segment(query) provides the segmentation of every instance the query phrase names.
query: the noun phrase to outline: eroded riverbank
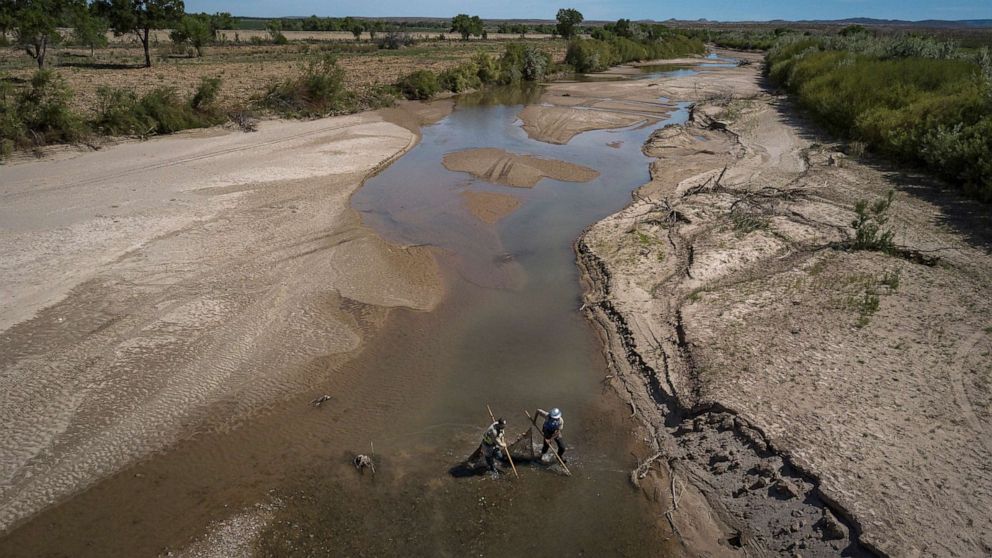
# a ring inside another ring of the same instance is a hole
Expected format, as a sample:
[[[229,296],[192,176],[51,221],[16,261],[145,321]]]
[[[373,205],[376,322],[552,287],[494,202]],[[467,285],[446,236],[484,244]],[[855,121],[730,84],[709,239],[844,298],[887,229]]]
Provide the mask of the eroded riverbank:
[[[640,189],[629,207],[589,228],[575,248],[589,284],[585,307],[604,332],[615,383],[658,443],[660,469],[675,471],[675,481],[655,483],[665,510],[672,508],[672,494],[703,494],[733,533],[726,551],[789,555],[986,555],[992,547],[988,539],[992,480],[983,457],[988,439],[992,342],[988,285],[992,272],[987,211],[933,186],[928,179],[877,161],[854,161],[799,120],[785,101],[763,89],[756,69],[743,68],[659,85],[664,94],[697,101],[688,123],[655,133],[644,148],[654,159],[651,181]],[[849,249],[856,201],[883,199],[889,189],[897,191],[889,214],[897,248],[891,253]],[[696,539],[692,522],[677,512],[671,517],[688,549]]]

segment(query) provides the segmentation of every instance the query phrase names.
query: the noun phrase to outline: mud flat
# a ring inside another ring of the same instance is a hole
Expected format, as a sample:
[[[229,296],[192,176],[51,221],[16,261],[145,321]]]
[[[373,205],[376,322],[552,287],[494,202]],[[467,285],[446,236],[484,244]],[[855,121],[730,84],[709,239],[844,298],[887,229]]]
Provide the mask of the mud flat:
[[[568,182],[588,182],[600,175],[596,170],[576,164],[528,155],[512,153],[493,148],[478,148],[450,153],[444,157],[443,164],[448,170],[466,172],[492,183],[515,187],[531,188],[544,178]]]
[[[512,195],[490,192],[482,192],[466,191],[461,194],[465,205],[472,214],[485,223],[493,224],[514,211],[520,206],[520,200]]]
[[[425,249],[390,245],[363,226],[347,202],[366,177],[415,145],[420,120],[437,117],[412,109],[405,114],[388,113],[405,128],[375,113],[305,122],[265,122],[256,134],[208,132],[170,137],[0,168],[0,329],[0,532],[150,454],[203,431],[226,431],[257,410],[312,383],[316,360],[326,370],[356,354],[392,307],[428,311],[444,293],[433,256]]]
[[[674,472],[672,484],[652,487],[665,511],[673,509],[672,494],[699,495],[714,507],[714,528],[730,533],[723,551],[793,555],[981,556],[992,553],[992,474],[987,464],[992,436],[992,260],[987,209],[934,187],[930,179],[878,162],[849,159],[840,147],[806,127],[786,101],[762,88],[758,68],[713,68],[688,78],[658,82],[651,93],[696,102],[688,123],[655,132],[643,149],[654,158],[651,181],[639,190],[630,206],[590,227],[575,246],[587,282],[586,309],[600,328],[614,372],[611,381],[645,423],[659,449],[655,463],[638,470],[649,481],[653,465]],[[888,212],[897,247],[892,253],[851,250],[855,202],[881,200],[890,189],[897,193]],[[682,503],[670,516],[690,554],[697,534],[681,515]],[[604,84],[631,93],[646,83]],[[550,102],[568,88],[554,86],[547,92]]]

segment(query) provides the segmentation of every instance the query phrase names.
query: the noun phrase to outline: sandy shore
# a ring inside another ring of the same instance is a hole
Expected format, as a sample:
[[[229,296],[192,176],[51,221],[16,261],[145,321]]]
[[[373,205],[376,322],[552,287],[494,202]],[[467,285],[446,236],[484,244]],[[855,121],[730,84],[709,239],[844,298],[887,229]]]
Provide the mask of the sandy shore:
[[[58,158],[0,167],[0,331],[0,531],[149,454],[199,431],[225,429],[272,401],[296,391],[323,372],[306,369],[318,357],[326,364],[349,359],[393,307],[429,310],[441,299],[442,289],[434,259],[427,249],[389,246],[362,225],[347,201],[365,177],[415,145],[417,126],[450,111],[450,102],[306,122],[265,122],[255,134],[208,131],[120,145],[96,152],[62,154]]]
[[[643,149],[655,159],[651,178],[628,208],[592,226],[576,246],[589,286],[585,307],[602,329],[615,374],[612,380],[654,435],[662,458],[690,496],[699,491],[731,534],[724,553],[824,555],[873,553],[895,556],[980,556],[992,552],[992,475],[987,464],[992,436],[992,350],[989,221],[984,207],[932,188],[931,180],[876,161],[858,162],[803,124],[785,101],[761,89],[758,68],[727,68],[659,83],[652,93],[697,102],[688,124],[658,131]],[[898,253],[843,250],[851,238],[854,202],[879,199],[892,189],[897,191],[890,212]],[[685,504],[672,516],[692,554],[693,520],[680,516]],[[671,507],[671,495],[660,506]]]

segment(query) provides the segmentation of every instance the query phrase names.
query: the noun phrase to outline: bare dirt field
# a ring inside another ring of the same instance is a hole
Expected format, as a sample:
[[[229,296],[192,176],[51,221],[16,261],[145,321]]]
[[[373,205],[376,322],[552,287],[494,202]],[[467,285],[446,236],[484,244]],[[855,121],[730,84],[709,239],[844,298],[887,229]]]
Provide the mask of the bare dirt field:
[[[64,78],[74,92],[73,107],[89,115],[98,108],[98,90],[102,87],[120,88],[142,94],[160,87],[170,87],[185,95],[191,94],[204,77],[221,78],[220,102],[224,107],[247,108],[252,100],[260,98],[271,84],[298,75],[308,57],[334,54],[345,71],[345,85],[353,91],[393,83],[415,70],[426,69],[439,72],[464,62],[480,51],[500,56],[506,43],[495,40],[449,41],[427,41],[397,50],[383,50],[368,42],[343,41],[280,45],[226,44],[207,47],[203,57],[196,58],[175,54],[165,37],[155,49],[152,68],[144,68],[141,45],[127,43],[96,51],[92,58],[88,49],[56,48],[49,56],[49,64]],[[6,71],[14,80],[28,80],[36,68],[31,59],[19,51],[0,50],[0,72]],[[555,60],[561,59],[564,52],[564,42],[528,39],[553,54]]]
[[[617,375],[612,380],[656,435],[661,460],[673,471],[672,494],[680,480],[704,494],[735,534],[727,548],[805,556],[869,552],[894,556],[978,556],[992,553],[992,473],[987,462],[992,438],[992,307],[989,220],[986,209],[935,187],[931,180],[877,161],[853,159],[804,124],[784,99],[768,93],[754,67],[706,71],[688,78],[659,83],[650,94],[696,101],[687,124],[658,131],[643,149],[654,158],[651,182],[640,189],[630,207],[594,225],[576,245],[589,285],[586,307],[600,325]],[[897,248],[890,253],[850,249],[855,202],[882,200],[890,189],[896,193],[887,215]],[[639,99],[647,83],[611,83],[616,98]],[[576,86],[553,85],[543,101],[552,103]],[[673,521],[685,533],[692,525],[674,514]]]
[[[426,248],[392,246],[363,226],[347,201],[367,176],[415,145],[418,126],[451,108],[443,103],[306,122],[266,122],[253,134],[214,130],[116,146],[100,152],[65,152],[53,159],[4,166],[0,199],[0,275],[3,279],[0,317],[0,530],[151,453],[205,429],[227,429],[263,406],[310,383],[314,361],[322,359],[319,369],[351,358],[392,308],[431,309],[442,298],[442,287],[433,257]]]

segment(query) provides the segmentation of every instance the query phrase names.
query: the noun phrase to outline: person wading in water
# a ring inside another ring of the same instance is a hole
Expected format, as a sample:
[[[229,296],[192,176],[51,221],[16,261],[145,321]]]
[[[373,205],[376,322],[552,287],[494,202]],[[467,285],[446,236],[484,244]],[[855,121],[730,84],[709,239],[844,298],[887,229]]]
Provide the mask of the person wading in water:
[[[554,441],[557,446],[557,452],[563,463],[567,461],[563,458],[567,448],[561,436],[564,423],[563,415],[558,408],[554,408],[549,412],[538,408],[537,415],[547,417],[542,427],[544,442],[542,448],[542,461],[549,450],[550,446],[549,442]]]
[[[499,471],[496,466],[496,459],[503,460],[503,448],[505,448],[505,440],[504,433],[506,422],[502,417],[491,424],[484,434],[482,439],[483,453],[487,466],[494,477],[499,476]]]

